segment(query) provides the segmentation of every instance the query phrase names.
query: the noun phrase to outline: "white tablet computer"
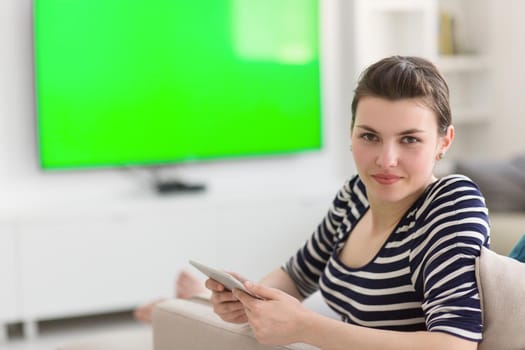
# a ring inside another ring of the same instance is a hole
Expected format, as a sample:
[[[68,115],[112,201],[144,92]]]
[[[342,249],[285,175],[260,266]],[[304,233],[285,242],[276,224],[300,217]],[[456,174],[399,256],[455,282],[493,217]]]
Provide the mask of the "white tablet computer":
[[[189,263],[210,278],[220,283],[225,286],[228,290],[239,289],[259,299],[244,287],[243,283],[232,275],[222,270],[216,269],[195,261],[189,259]]]

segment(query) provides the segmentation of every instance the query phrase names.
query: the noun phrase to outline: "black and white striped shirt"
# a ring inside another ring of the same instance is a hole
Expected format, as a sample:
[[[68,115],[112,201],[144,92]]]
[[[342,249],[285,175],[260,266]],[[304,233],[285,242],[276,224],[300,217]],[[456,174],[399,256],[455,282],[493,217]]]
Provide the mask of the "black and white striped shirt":
[[[357,269],[346,266],[339,258],[339,253],[352,230],[369,207],[364,185],[358,176],[351,178],[338,193],[327,215],[310,238],[283,267],[294,281],[301,294],[306,297],[320,288],[326,303],[339,314],[345,322],[363,326],[391,330],[408,331],[425,330],[446,332],[463,338],[477,341],[481,340],[482,324],[480,301],[475,276],[475,259],[480,253],[481,246],[489,244],[489,230],[488,215],[484,200],[477,186],[469,178],[459,175],[450,175],[431,184],[407,212],[374,258],[366,265]]]

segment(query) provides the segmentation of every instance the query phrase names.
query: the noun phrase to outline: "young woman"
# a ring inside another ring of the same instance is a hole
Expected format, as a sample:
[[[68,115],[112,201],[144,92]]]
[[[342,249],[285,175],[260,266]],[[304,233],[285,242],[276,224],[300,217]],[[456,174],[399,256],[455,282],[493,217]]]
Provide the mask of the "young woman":
[[[347,181],[337,195],[327,215],[312,235],[281,269],[272,272],[259,283],[245,282],[246,288],[262,298],[254,298],[238,290],[228,291],[220,284],[210,279],[206,281],[216,313],[224,320],[237,323],[248,322],[260,343],[271,344],[308,343],[323,349],[454,349],[459,350],[476,349],[482,333],[480,302],[474,269],[474,262],[482,246],[489,243],[488,218],[484,200],[477,186],[465,176],[451,175],[437,180],[433,173],[434,166],[450,147],[454,137],[447,84],[434,65],[422,58],[394,56],[384,59],[370,66],[363,74],[357,86],[352,104],[351,143],[357,174]],[[299,302],[319,288],[327,304],[341,315],[342,321],[327,318],[309,311]]]

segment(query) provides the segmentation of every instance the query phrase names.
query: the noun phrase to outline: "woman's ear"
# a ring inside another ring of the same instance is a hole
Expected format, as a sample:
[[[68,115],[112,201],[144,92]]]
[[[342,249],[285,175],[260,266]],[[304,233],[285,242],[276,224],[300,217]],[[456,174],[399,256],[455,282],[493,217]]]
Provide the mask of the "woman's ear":
[[[455,134],[455,130],[453,125],[450,125],[447,129],[446,134],[440,137],[440,141],[439,154],[443,155],[447,152],[451,145],[453,141]]]

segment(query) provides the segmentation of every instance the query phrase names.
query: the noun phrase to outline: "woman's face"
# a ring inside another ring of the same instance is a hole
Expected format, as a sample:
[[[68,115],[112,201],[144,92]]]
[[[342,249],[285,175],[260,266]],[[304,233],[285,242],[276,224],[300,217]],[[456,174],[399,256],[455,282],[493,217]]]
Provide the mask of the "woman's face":
[[[432,110],[425,106],[417,99],[406,99],[395,101],[374,97],[364,97],[358,102],[351,138],[353,154],[358,172],[367,189],[367,194],[370,200],[391,203],[400,202],[406,200],[412,203],[434,179],[433,170],[439,154],[447,150],[453,138],[453,127],[449,128],[446,136],[439,136],[436,115]]]

